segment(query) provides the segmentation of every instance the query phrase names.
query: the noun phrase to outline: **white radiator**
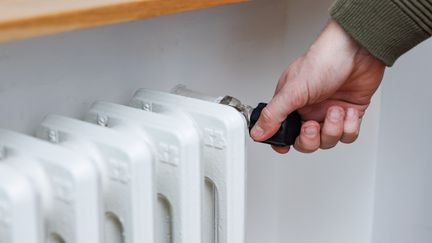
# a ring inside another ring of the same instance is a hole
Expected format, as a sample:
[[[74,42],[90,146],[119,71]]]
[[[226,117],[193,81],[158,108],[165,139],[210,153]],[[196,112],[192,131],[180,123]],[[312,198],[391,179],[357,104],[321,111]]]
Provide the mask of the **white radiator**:
[[[247,133],[244,118],[234,108],[214,103],[167,93],[142,89],[137,92],[128,106],[104,102],[95,102],[81,120],[54,115],[47,116],[34,133],[37,138],[8,131],[0,131],[0,243],[211,243],[244,243],[245,224],[245,138]]]

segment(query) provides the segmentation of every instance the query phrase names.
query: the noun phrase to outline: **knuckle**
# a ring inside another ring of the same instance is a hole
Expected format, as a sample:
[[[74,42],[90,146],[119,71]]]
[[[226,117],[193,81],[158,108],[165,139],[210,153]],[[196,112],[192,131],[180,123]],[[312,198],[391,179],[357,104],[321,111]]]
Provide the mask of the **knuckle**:
[[[292,106],[298,108],[305,106],[307,102],[308,96],[307,92],[303,91],[305,89],[299,88],[298,86],[295,88],[291,88],[291,91],[289,95],[292,97],[289,97],[285,98],[290,101]]]
[[[293,81],[288,83],[279,91],[278,95],[274,97],[274,103],[279,107],[285,108],[287,113],[289,109],[297,109],[302,107],[306,105],[308,100],[308,93],[307,89],[303,83],[299,81]]]
[[[324,127],[324,128],[321,135],[322,138],[322,142],[327,142],[336,141],[340,139],[343,135],[343,129],[333,128]]]
[[[344,133],[344,131],[343,124],[338,125],[334,125],[329,123],[325,123],[322,132],[322,136],[330,140],[339,140],[342,136]]]
[[[262,110],[261,115],[262,121],[267,122],[271,122],[273,119],[273,115],[268,106],[267,106]]]
[[[341,137],[343,131],[341,131],[337,129],[330,129],[326,128],[328,129],[323,129],[322,133],[322,137],[326,139],[327,140],[335,140]]]

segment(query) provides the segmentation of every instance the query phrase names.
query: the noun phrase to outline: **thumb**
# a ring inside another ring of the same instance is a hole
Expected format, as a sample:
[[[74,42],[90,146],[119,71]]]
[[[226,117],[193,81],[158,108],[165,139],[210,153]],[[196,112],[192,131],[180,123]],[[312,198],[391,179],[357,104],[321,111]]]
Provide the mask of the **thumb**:
[[[295,84],[287,82],[283,88],[279,91],[262,111],[260,116],[258,120],[252,129],[250,134],[254,140],[259,141],[264,141],[272,137],[278,130],[283,122],[289,114],[307,104],[308,96],[308,89],[304,86],[299,83]]]

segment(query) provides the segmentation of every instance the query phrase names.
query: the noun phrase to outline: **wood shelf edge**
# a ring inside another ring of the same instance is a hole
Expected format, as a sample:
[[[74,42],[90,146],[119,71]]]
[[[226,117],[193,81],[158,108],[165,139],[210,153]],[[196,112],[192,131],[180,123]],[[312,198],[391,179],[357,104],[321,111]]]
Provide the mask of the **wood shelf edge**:
[[[11,42],[36,37],[51,35],[59,33],[101,26],[138,20],[170,14],[231,4],[247,2],[249,0],[143,0],[133,1],[115,0],[106,4],[96,4],[91,7],[91,2],[83,6],[78,5],[70,6],[59,6],[57,10],[52,6],[45,12],[41,11],[33,15],[27,16],[12,16],[7,19],[0,19],[0,43]]]

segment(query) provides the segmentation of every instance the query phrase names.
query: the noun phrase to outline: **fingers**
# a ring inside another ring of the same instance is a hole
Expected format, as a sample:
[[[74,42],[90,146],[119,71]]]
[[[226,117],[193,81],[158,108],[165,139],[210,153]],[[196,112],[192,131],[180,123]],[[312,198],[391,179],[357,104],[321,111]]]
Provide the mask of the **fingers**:
[[[345,110],[341,107],[337,106],[333,106],[328,109],[326,117],[322,125],[315,121],[307,121],[302,125],[301,134],[297,139],[294,148],[298,151],[304,153],[312,153],[319,149],[329,149],[335,147],[339,141],[345,143],[352,143],[358,138],[361,122],[358,111],[352,107]]]
[[[352,108],[348,108],[346,114],[344,126],[344,132],[340,141],[347,144],[352,143],[358,138],[361,122],[358,111],[356,109]]]
[[[302,126],[301,133],[297,139],[294,145],[294,148],[299,151],[305,153],[311,153],[319,149],[320,145],[320,124],[314,121],[307,121],[309,122],[305,122]],[[289,152],[290,148],[288,147],[282,147],[272,146],[273,149],[277,152],[281,154],[285,154]]]
[[[262,111],[260,117],[255,125],[251,131],[251,135],[254,140],[258,141],[262,141],[266,140],[275,134],[279,128],[281,124],[286,118],[290,113],[303,106],[304,106],[307,101],[304,97],[308,97],[307,94],[307,89],[302,88],[298,85],[295,87],[288,87],[291,85],[285,85],[273,98],[268,104]]]
[[[288,153],[290,149],[290,147],[286,147],[272,146],[273,150],[277,152],[277,153],[284,154]]]
[[[314,121],[306,121],[302,126],[301,132],[294,145],[294,148],[300,152],[307,153],[311,153],[319,149],[320,145],[320,125],[318,122]]]
[[[335,147],[339,141],[346,143],[352,143],[358,138],[361,122],[359,111],[354,108],[348,108],[345,110],[339,106],[332,106],[327,111],[327,113],[323,123],[321,124],[315,121],[311,120],[303,123],[299,137],[296,140],[294,147],[297,151],[304,153],[312,153],[319,149],[329,149]],[[289,147],[279,147],[273,146],[274,150],[279,153],[284,154],[288,153],[290,149]]]
[[[339,141],[341,139],[344,132],[344,126],[345,112],[342,107],[334,106],[328,109],[326,117],[322,128],[321,137],[321,142],[320,149],[329,149],[334,147]]]

